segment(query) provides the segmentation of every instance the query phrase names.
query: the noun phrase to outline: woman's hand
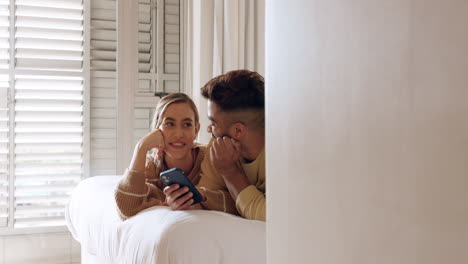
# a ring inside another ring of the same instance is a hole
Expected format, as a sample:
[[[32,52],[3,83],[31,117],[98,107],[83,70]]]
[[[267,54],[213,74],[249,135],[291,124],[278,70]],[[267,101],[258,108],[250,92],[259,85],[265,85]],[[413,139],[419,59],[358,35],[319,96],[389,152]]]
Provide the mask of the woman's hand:
[[[159,129],[155,129],[144,136],[139,142],[139,147],[145,151],[146,152],[154,148],[158,148],[157,157],[159,160],[162,156],[163,152],[165,146],[164,137],[161,130]]]
[[[131,162],[129,166],[129,169],[137,172],[144,173],[145,169],[146,158],[147,152],[153,148],[157,148],[158,150],[157,155],[157,159],[160,159],[162,157],[164,148],[164,138],[162,133],[160,129],[155,129],[147,134],[136,144]]]
[[[192,205],[194,201],[192,198],[193,196],[192,192],[190,192],[188,187],[178,188],[180,187],[177,183],[169,186],[165,187],[163,191],[166,196],[166,200],[165,203],[173,210],[189,210],[202,209],[201,205],[199,204]]]

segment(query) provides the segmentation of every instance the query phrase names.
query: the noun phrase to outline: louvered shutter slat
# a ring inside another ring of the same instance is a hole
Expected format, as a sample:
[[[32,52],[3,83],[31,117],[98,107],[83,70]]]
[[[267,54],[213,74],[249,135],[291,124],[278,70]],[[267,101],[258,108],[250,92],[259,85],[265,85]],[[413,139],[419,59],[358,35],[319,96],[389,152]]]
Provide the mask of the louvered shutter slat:
[[[91,37],[93,40],[97,40],[114,41],[115,43],[117,36],[116,32],[115,30],[101,29],[96,29],[91,32]]]
[[[71,30],[51,28],[41,28],[38,26],[36,27],[22,27],[17,30],[15,36],[18,38],[40,38],[62,40],[74,40],[83,41],[82,29]]]
[[[82,9],[82,1],[80,0],[65,0],[67,1],[61,0],[17,0],[17,3],[20,4],[32,6],[46,7],[63,8],[69,9],[80,10]]]
[[[109,40],[111,41],[101,40],[91,40],[91,47],[92,51],[95,50],[103,50],[112,51],[116,51],[116,45],[115,41]]]
[[[139,43],[138,48],[140,52],[145,53],[149,53],[151,49],[151,43]]]
[[[20,27],[35,27],[53,29],[58,29],[79,30],[83,30],[83,25],[80,20],[72,20],[63,18],[31,17],[17,17],[16,25]]]
[[[23,90],[23,89],[47,91],[82,91],[81,85],[83,80],[74,80],[46,79],[27,79],[25,78],[17,81],[15,86],[16,90]]]
[[[54,70],[82,71],[82,61],[66,60],[42,59],[26,59],[19,57],[16,64],[17,69],[21,69],[44,70]]]
[[[116,21],[115,17],[115,9],[104,9],[98,8],[94,9],[93,7],[92,14],[92,19],[106,21],[111,21],[115,22]],[[115,6],[115,2],[113,2],[114,7]],[[109,1],[107,2],[111,2],[113,1]]]
[[[99,28],[103,29],[116,30],[116,22],[114,21],[96,20],[92,20],[91,23],[91,27],[94,28]]]
[[[94,60],[102,60],[115,61],[116,57],[116,53],[115,51],[99,50],[93,50],[91,53],[91,58]]]
[[[37,5],[33,6],[27,5],[18,0],[16,10],[16,15],[24,17],[32,17],[51,18],[60,19],[79,20],[83,20],[83,14],[82,10],[78,9],[54,8],[56,7],[42,7]]]
[[[79,51],[83,49],[82,45],[82,41],[68,40],[54,40],[50,39],[28,38],[18,38],[16,44],[16,48],[33,49],[55,50],[70,51]]]
[[[29,49],[23,49],[19,48],[18,50],[17,48],[17,57],[37,59],[51,59],[62,60],[81,61],[82,59],[82,53],[79,51],[70,51],[64,50],[66,51],[58,50],[51,50]]]
[[[94,18],[98,18],[99,17],[97,11],[104,10],[111,12],[113,12],[113,18],[115,18],[116,2],[115,0],[97,0],[91,2],[92,11],[93,11],[92,17]]]

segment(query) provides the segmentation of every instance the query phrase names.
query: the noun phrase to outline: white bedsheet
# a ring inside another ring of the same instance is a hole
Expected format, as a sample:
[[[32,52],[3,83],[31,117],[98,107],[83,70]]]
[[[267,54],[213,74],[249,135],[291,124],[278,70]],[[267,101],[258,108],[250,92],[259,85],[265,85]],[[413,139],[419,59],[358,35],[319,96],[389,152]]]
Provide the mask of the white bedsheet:
[[[82,248],[98,258],[100,263],[120,263],[129,264],[136,263],[140,264],[151,263],[164,264],[201,263],[205,264],[214,263],[232,264],[236,263],[257,264],[266,263],[266,227],[264,222],[248,220],[220,212],[196,210],[188,211],[172,211],[165,207],[156,207],[150,208],[125,221],[120,220],[117,213],[113,193],[120,176],[97,176],[82,181],[74,190],[66,211],[67,225],[75,239],[81,243]]]

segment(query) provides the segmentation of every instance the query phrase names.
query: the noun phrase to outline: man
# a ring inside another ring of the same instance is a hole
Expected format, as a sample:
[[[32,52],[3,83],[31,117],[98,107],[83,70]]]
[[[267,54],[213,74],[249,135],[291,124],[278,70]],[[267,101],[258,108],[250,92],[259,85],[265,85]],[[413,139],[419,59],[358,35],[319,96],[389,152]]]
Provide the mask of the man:
[[[201,90],[202,95],[208,100],[208,117],[211,122],[208,128],[208,132],[212,133],[213,137],[208,146],[207,155],[201,165],[202,175],[198,186],[205,199],[200,206],[206,209],[217,210],[233,213],[237,211],[244,218],[265,221],[266,215],[265,208],[266,204],[265,195],[265,140],[264,95],[264,79],[258,73],[246,70],[236,70],[216,77],[209,81]],[[189,207],[191,195],[175,187],[166,187],[167,203],[174,209],[195,209],[200,207]]]

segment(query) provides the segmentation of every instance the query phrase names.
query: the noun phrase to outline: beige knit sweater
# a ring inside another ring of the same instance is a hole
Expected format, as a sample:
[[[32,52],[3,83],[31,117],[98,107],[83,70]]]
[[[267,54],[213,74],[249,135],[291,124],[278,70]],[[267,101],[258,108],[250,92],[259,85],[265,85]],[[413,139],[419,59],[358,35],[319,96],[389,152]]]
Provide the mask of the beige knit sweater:
[[[160,172],[168,169],[162,161],[156,159],[154,155],[148,155],[146,159],[145,173],[140,173],[130,170],[126,170],[115,191],[115,197],[118,210],[120,217],[124,220],[135,215],[143,210],[153,206],[162,205],[166,198],[162,190],[166,187],[159,177]],[[207,199],[200,204],[204,209],[222,211],[238,215],[235,202],[232,198],[227,189],[219,190],[212,190],[203,186],[197,185],[203,175],[201,168],[201,164],[205,157],[206,146],[196,144],[192,150],[193,152],[195,161],[192,169],[187,176],[190,181],[198,187],[203,187]]]

